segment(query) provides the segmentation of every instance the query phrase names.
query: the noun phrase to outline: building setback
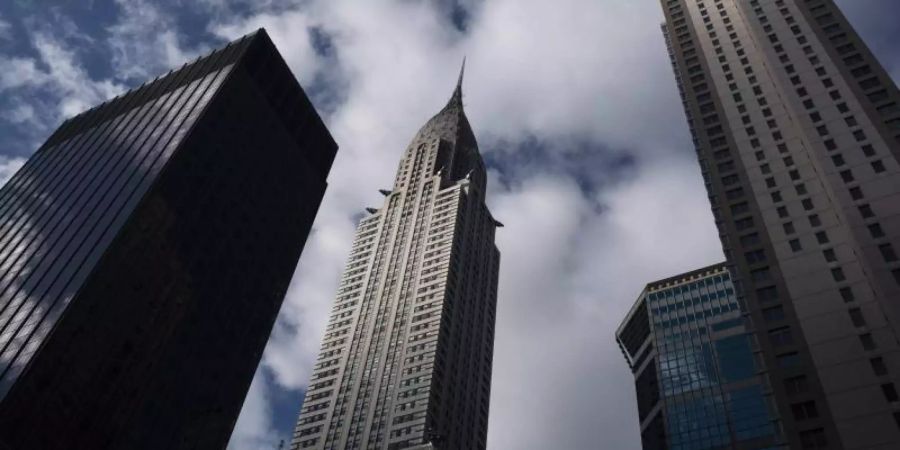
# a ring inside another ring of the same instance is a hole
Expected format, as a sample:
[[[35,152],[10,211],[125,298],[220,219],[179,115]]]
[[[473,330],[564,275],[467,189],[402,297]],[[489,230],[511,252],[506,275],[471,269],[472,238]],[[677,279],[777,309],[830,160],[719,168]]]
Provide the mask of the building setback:
[[[666,20],[663,27],[714,214],[738,298],[752,326],[761,371],[765,366],[784,444],[794,449],[900,449],[900,408],[896,383],[900,374],[900,267],[896,251],[900,241],[900,97],[896,86],[831,0],[661,0]]]
[[[724,264],[719,264],[648,284],[616,333],[617,340],[635,377],[643,449],[775,449],[779,439],[775,419],[769,410],[765,376],[755,366],[752,335],[748,329],[729,274]]]
[[[0,449],[212,449],[226,445],[325,190],[337,146],[265,32],[261,30],[65,122],[0,191]]]
[[[291,449],[484,449],[486,445],[499,258],[494,242],[496,223],[485,205],[486,171],[462,104],[462,75],[449,103],[421,129],[403,154],[392,191],[384,191],[385,204],[360,221],[294,433]]]

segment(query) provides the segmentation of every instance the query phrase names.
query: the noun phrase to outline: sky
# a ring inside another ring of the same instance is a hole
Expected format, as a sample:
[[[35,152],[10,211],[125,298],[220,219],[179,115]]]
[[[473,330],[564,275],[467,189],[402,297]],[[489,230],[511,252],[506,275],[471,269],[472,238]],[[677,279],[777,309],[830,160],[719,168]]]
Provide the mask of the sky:
[[[467,57],[464,104],[489,168],[488,202],[494,216],[507,226],[497,233],[501,262],[488,447],[495,450],[639,449],[640,443],[632,377],[613,337],[616,328],[646,283],[723,260],[659,26],[663,14],[656,0],[5,0],[0,3],[0,183],[14,173],[62,120],[258,28],[265,27],[319,111],[340,147],[323,203],[229,445],[230,450],[273,450],[291,434],[360,212],[384,201],[377,189],[389,187],[402,152],[417,130],[449,99],[463,56]],[[900,78],[900,7],[895,0],[837,0],[896,81]]]

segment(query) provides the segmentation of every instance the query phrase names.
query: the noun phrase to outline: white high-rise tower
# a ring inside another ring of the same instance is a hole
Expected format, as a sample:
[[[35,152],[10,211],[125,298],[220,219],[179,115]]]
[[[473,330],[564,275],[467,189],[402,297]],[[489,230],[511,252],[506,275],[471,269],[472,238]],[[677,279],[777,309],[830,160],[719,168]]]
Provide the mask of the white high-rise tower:
[[[403,155],[392,191],[385,191],[385,204],[360,222],[293,437],[291,449],[402,449],[407,448],[484,449],[486,444],[499,259],[499,252],[494,244],[495,221],[485,204],[486,172],[472,130],[462,109],[462,73],[449,103],[420,130]]]
[[[780,449],[900,449],[900,187],[900,90],[844,17],[834,0],[660,0],[665,14],[665,34],[735,292],[754,337],[755,370],[765,378]],[[708,443],[708,425],[696,417],[696,397],[666,398],[666,413],[692,418],[694,426],[658,428],[644,442],[668,442],[671,448],[698,448],[680,442]],[[684,342],[706,330],[684,316],[677,337]],[[660,370],[660,384],[691,382],[677,370]],[[737,419],[732,435],[740,442],[754,425]],[[684,303],[663,307],[662,313],[681,313]],[[683,367],[693,364],[683,355],[668,366]],[[775,448],[770,443],[758,442],[737,448]],[[645,432],[655,419],[651,413],[643,424]],[[693,304],[687,311],[696,318]]]

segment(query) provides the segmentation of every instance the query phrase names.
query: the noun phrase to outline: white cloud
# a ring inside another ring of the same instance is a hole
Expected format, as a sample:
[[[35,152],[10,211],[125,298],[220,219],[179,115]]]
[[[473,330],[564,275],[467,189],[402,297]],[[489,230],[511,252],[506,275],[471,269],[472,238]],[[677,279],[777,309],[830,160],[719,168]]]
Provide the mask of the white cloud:
[[[10,109],[3,111],[0,115],[5,119],[13,124],[19,125],[26,124],[33,127],[38,127],[40,124],[34,108],[31,104],[23,103],[13,105]]]
[[[33,43],[40,56],[41,62],[47,67],[47,71],[39,75],[35,82],[46,86],[53,91],[60,100],[59,105],[59,112],[62,117],[68,117],[79,113],[114,96],[123,91],[124,87],[110,80],[94,80],[78,62],[78,58],[72,50],[66,48],[63,44],[44,32],[38,32],[33,35]]]
[[[291,52],[283,55],[289,65],[293,68],[295,76],[305,85],[316,76],[321,64],[313,47],[308,29],[317,25],[306,12],[294,11],[289,11],[280,13],[263,13],[255,16],[250,20],[246,20],[230,23],[215,24],[211,31],[215,34],[228,40],[233,40],[261,28],[265,28],[279,48],[285,47],[292,48]]]
[[[0,188],[25,164],[25,158],[11,158],[3,156],[0,156]]]
[[[0,56],[0,91],[25,87],[41,85],[47,81],[46,74],[37,68],[35,59]]]
[[[108,28],[109,35],[108,45],[112,53],[112,63],[116,78],[133,79],[142,80],[156,76],[170,69],[175,68],[205,52],[206,48],[187,49],[183,47],[173,19],[156,4],[143,0],[115,0],[116,4],[119,8],[118,21]]]
[[[234,437],[227,448],[243,450],[272,450],[277,443],[272,440],[277,434],[270,419],[271,415],[269,391],[261,370],[257,370],[257,375],[251,384],[248,395],[233,434]]]
[[[36,26],[26,37],[35,55],[27,57],[0,54],[0,91],[3,95],[3,111],[0,116],[3,120],[16,127],[26,136],[24,140],[8,144],[19,148],[8,148],[5,150],[16,154],[24,154],[35,149],[39,141],[65,118],[75,115],[116,95],[124,90],[124,86],[110,79],[94,79],[79,61],[80,56],[73,47],[67,45],[65,40],[44,26]],[[69,36],[71,30],[61,33]],[[71,38],[83,42],[87,39]]]

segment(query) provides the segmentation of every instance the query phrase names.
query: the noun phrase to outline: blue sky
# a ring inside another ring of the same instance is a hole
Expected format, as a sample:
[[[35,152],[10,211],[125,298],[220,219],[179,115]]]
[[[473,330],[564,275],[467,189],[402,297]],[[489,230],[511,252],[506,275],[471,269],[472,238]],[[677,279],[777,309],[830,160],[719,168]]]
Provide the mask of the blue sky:
[[[593,448],[599,435],[609,449],[637,449],[639,442],[630,375],[613,341],[613,331],[646,282],[719,261],[721,254],[658,25],[661,17],[657,0],[166,0],[7,0],[0,4],[0,180],[10,176],[62,120],[260,26],[265,26],[342,146],[330,178],[330,187],[230,445],[235,450],[271,449],[289,436],[360,211],[382,201],[376,189],[388,186],[401,153],[418,128],[449,98],[462,56],[468,56],[465,105],[489,167],[489,202],[496,217],[507,225],[497,236],[503,254],[489,439],[491,449]],[[844,10],[896,80],[900,77],[900,9],[895,0],[838,0]]]

